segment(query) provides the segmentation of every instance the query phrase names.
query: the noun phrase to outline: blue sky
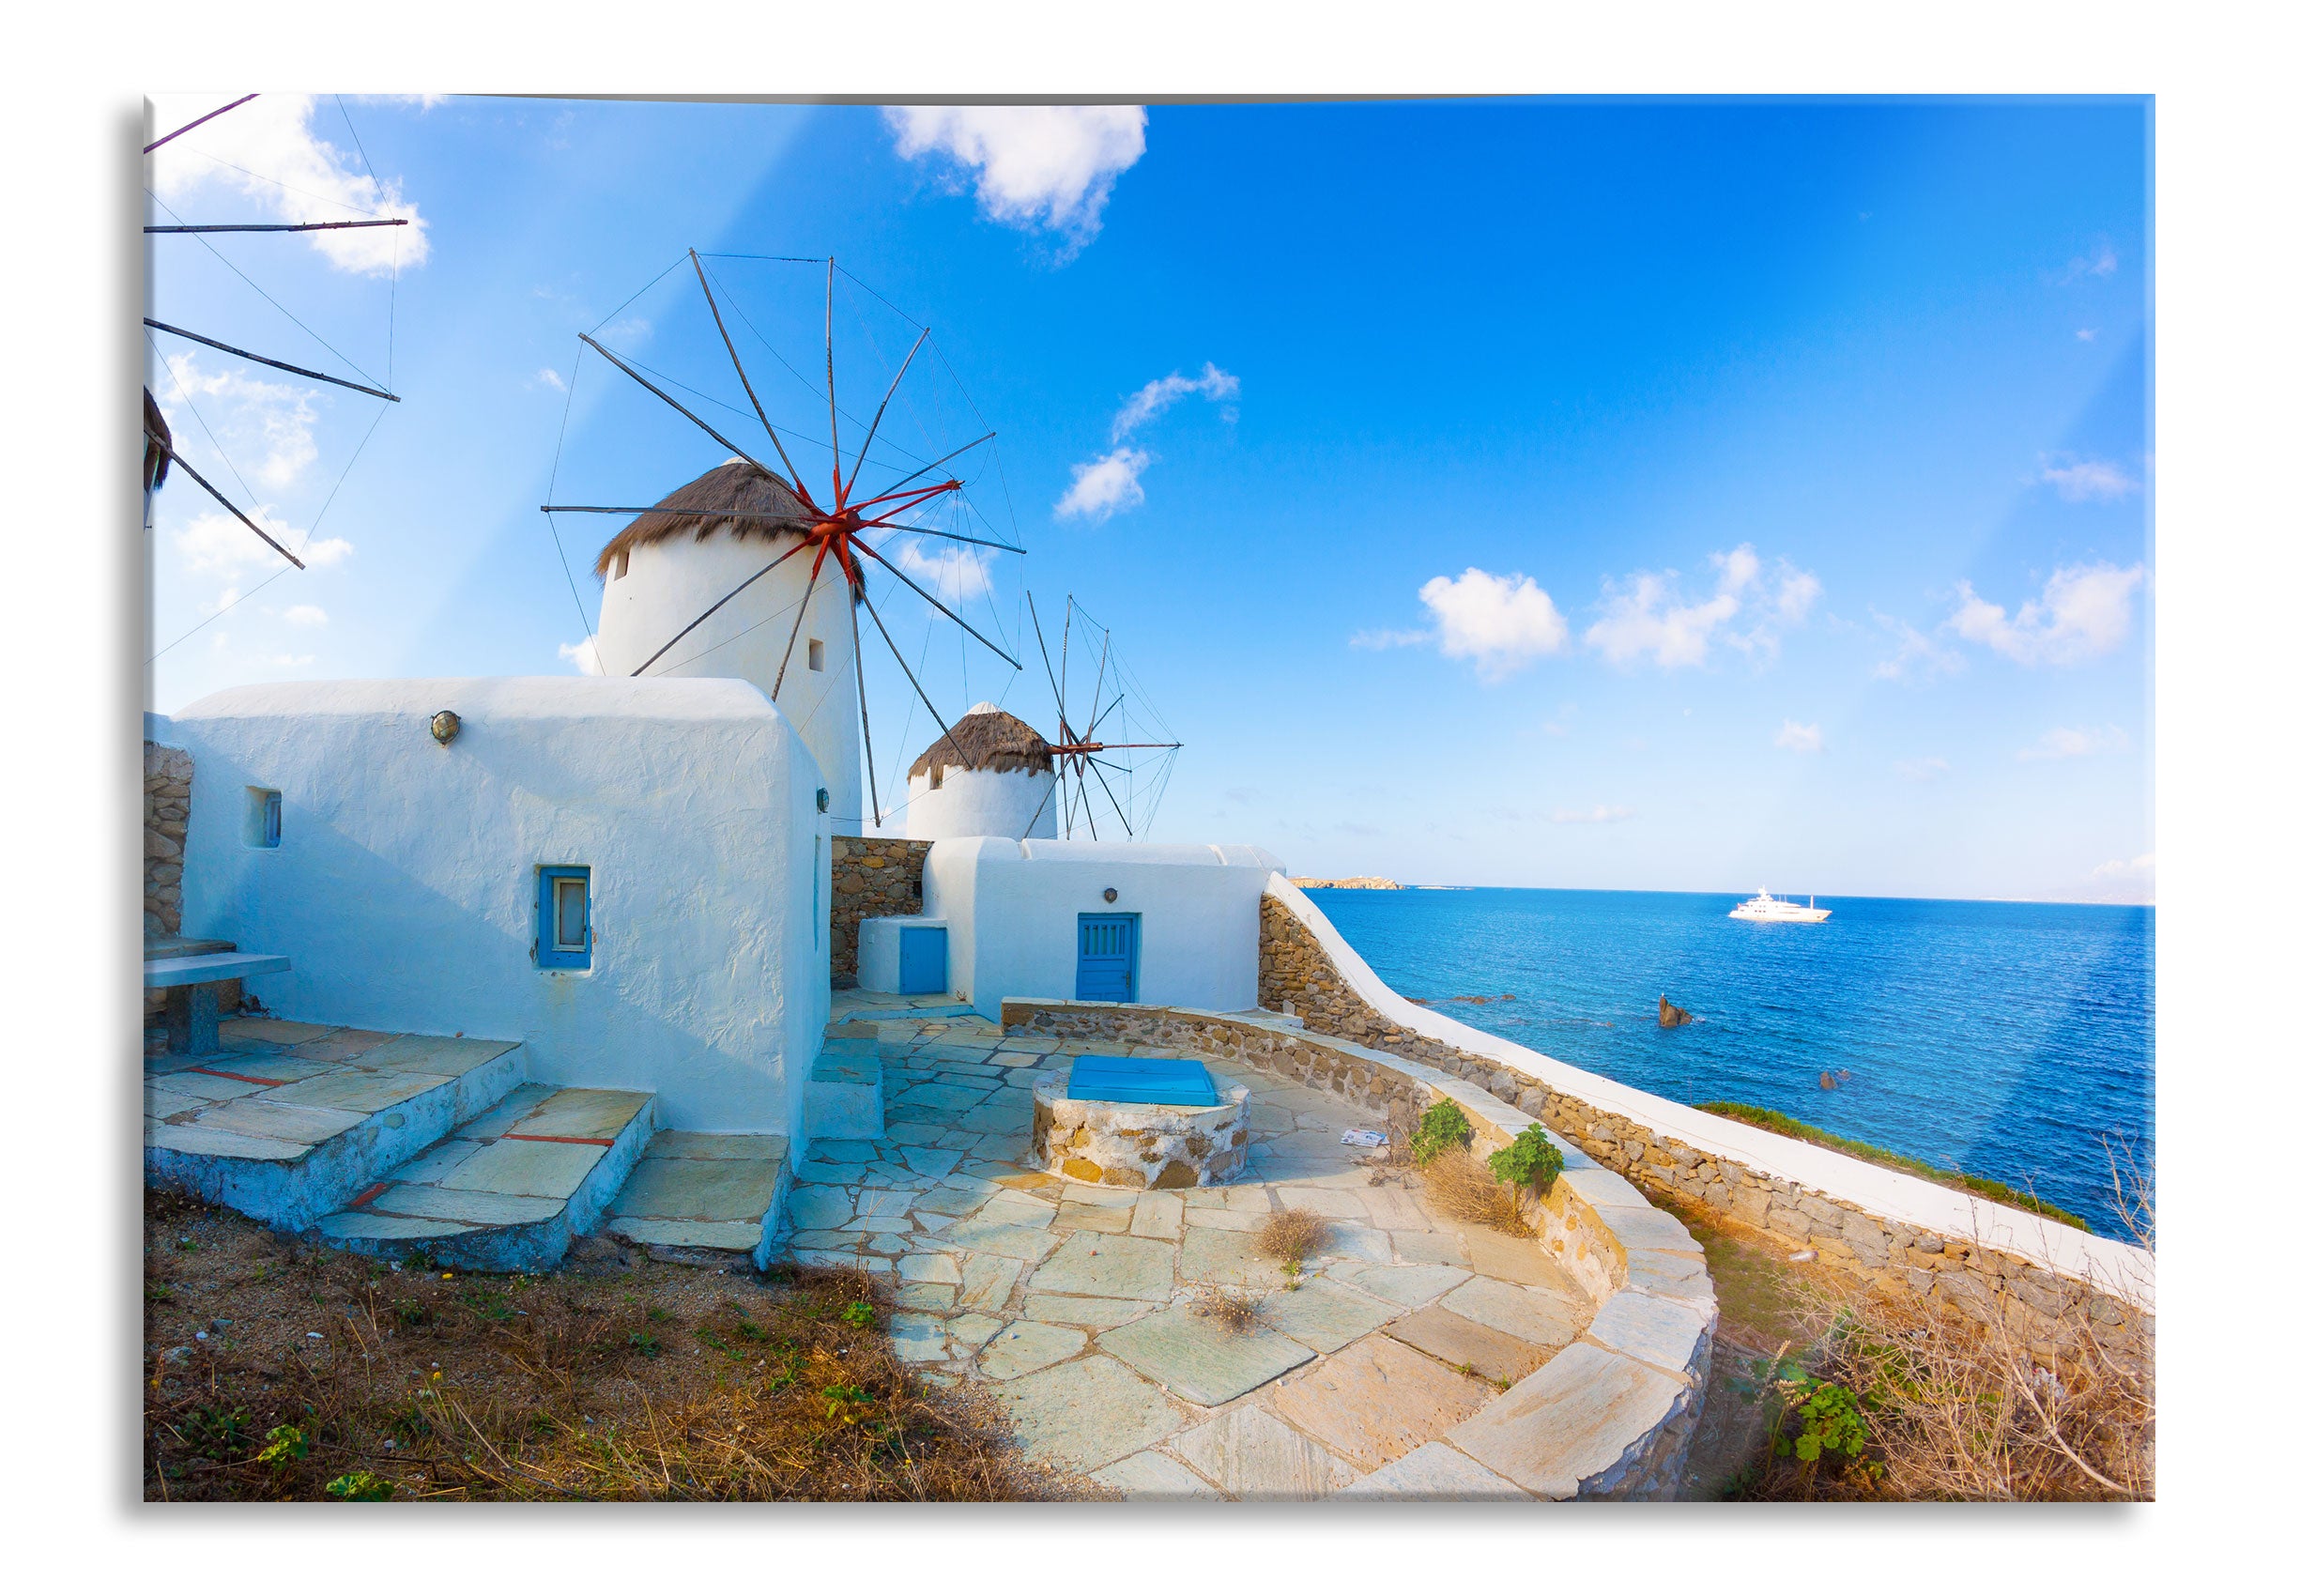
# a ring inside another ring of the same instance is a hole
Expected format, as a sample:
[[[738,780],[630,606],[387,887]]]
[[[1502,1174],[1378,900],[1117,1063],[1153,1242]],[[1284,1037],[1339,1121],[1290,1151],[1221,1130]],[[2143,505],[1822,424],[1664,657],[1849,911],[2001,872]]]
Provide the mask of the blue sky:
[[[539,514],[548,490],[591,503],[652,501],[726,453],[578,347],[583,330],[725,403],[742,404],[703,308],[682,253],[826,255],[936,334],[893,450],[958,442],[975,410],[1001,435],[964,513],[1031,552],[920,573],[1011,641],[1021,593],[1079,595],[1184,742],[1154,835],[1261,842],[1299,872],[1488,884],[2062,898],[2153,897],[2150,116],[2143,101],[1514,101],[957,111],[267,97],[179,140],[156,168],[156,220],[320,220],[384,209],[420,227],[153,243],[152,315],[301,365],[383,378],[405,401],[390,407],[157,335],[153,381],[189,460],[308,555],[293,573],[183,482],[162,493],[154,543],[154,705],[164,710],[244,680],[572,671],[597,606],[589,561],[616,522]],[[902,597],[882,607],[945,714],[989,697],[1048,728],[1050,697]],[[819,268],[727,260],[713,269],[775,347],[818,360]],[[901,349],[901,317],[842,282],[841,399],[883,383]],[[867,666],[885,784],[934,733],[881,655]],[[769,400],[819,432],[820,404],[788,384]],[[722,407],[713,422],[756,451],[758,428]],[[216,104],[165,100],[163,130]]]

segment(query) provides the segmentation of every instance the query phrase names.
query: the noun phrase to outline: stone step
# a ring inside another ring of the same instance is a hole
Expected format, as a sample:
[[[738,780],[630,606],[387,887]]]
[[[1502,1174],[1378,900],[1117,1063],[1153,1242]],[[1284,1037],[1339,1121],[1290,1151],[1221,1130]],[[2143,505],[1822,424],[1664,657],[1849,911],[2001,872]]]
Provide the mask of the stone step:
[[[420,1254],[444,1265],[486,1271],[541,1271],[558,1265],[575,1237],[591,1230],[630,1174],[654,1131],[654,1096],[650,1093],[524,1084],[313,1226],[314,1239],[351,1251],[386,1257]]]
[[[219,1025],[221,1052],[194,1058],[170,1055],[145,1060],[146,1178],[153,1187],[187,1191],[286,1231],[300,1230],[350,1201],[390,1170],[505,1097],[525,1077],[525,1056],[515,1041],[391,1034],[272,1019],[230,1019]]]
[[[723,1263],[741,1256],[762,1269],[782,1218],[790,1177],[787,1138],[771,1134],[704,1133],[667,1130],[657,1132],[609,1208],[603,1233],[648,1249],[655,1257],[674,1263]]]
[[[827,1026],[821,1051],[810,1070],[805,1095],[805,1127],[806,1136],[869,1141],[884,1135],[884,1103],[882,1070],[877,1055],[878,1027],[873,1023],[858,1022]]]

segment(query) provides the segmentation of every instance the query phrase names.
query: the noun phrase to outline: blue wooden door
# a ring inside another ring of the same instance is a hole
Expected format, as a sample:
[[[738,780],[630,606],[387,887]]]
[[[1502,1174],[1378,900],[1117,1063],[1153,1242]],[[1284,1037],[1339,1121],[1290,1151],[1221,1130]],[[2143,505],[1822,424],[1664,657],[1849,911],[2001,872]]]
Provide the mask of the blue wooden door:
[[[947,934],[945,927],[906,926],[899,929],[898,989],[902,994],[940,993],[946,989]]]
[[[1079,946],[1076,1000],[1082,1002],[1135,1002],[1139,915],[1131,914],[1080,914],[1079,919]]]

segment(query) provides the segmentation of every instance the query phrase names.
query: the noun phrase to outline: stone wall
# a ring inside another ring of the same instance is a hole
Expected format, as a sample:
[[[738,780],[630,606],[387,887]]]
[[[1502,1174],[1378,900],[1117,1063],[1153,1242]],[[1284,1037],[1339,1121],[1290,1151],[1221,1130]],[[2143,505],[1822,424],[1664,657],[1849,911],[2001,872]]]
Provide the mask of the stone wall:
[[[866,918],[920,913],[923,906],[922,875],[930,841],[883,837],[833,836],[832,841],[831,973],[834,986],[851,987],[857,974],[857,945],[860,921]]]
[[[188,751],[146,741],[145,744],[144,815],[145,825],[144,926],[146,935],[173,936],[181,934],[182,866],[191,796],[192,760]]]
[[[1690,1443],[1705,1401],[1718,1309],[1702,1250],[1674,1217],[1656,1209],[1628,1182],[1568,1145],[1565,1171],[1528,1217],[1538,1238],[1600,1307],[1585,1336],[1475,1420],[1480,1445],[1497,1448],[1531,1469],[1543,1496],[1577,1499],[1669,1499],[1679,1494]],[[1010,1034],[1081,1037],[1168,1049],[1209,1062],[1241,1062],[1328,1091],[1383,1114],[1396,1147],[1441,1096],[1459,1104],[1476,1134],[1476,1152],[1507,1145],[1532,1118],[1488,1091],[1433,1067],[1280,1022],[1183,1008],[1021,999],[1002,1005],[1002,1025]],[[1541,1418],[1542,1408],[1571,1400],[1602,1409],[1568,1445]]]
[[[2030,1310],[2041,1354],[2058,1338],[2051,1321],[2081,1312],[2103,1340],[2122,1343],[2153,1332],[2153,1314],[2129,1300],[2131,1281],[2078,1280],[1968,1238],[1879,1218],[1817,1190],[1665,1135],[1551,1087],[1537,1078],[1417,1031],[1376,1009],[1351,988],[1312,932],[1278,898],[1264,897],[1260,998],[1263,1007],[1297,1016],[1311,1030],[1430,1065],[1531,1114],[1596,1161],[1644,1188],[1715,1218],[1752,1229],[1811,1261],[1886,1289],[1941,1295],[1954,1305],[2018,1304]]]

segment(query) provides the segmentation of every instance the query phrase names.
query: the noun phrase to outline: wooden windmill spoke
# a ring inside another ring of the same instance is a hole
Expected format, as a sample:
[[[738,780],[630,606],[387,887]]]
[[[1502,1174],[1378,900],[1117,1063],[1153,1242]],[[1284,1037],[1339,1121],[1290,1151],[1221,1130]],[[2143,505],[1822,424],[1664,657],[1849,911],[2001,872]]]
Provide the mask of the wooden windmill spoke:
[[[1100,762],[1088,757],[1085,762],[1094,772],[1097,781],[1102,787],[1122,825],[1130,838],[1132,835],[1130,823],[1127,819],[1123,806],[1119,805],[1106,779],[1101,774]]]
[[[826,264],[825,332],[826,384],[830,420],[831,444],[834,453],[834,475],[835,509],[845,509],[847,501],[847,486],[842,481],[837,428],[838,413],[836,405],[832,331],[833,293],[836,271],[835,257],[829,257]]]
[[[883,819],[875,780],[875,760],[872,752],[866,698],[864,686],[859,624],[851,591],[849,607],[853,644],[853,657],[858,704],[860,712],[863,746],[869,784],[874,825],[883,826]]]
[[[928,710],[944,737],[951,744],[957,761],[962,769],[974,770],[962,748],[907,664],[864,590],[858,584],[853,591],[873,618],[874,623],[919,698]]]
[[[813,501],[748,379],[719,311],[709,283],[695,251],[691,248],[689,253],[714,320],[746,395],[790,474],[791,483],[801,499],[811,505]]]
[[[855,548],[878,562],[928,602],[1018,671],[1021,668],[1020,663],[981,634],[858,537],[850,536],[847,541]]]
[[[789,638],[770,697],[779,701],[779,693],[797,637],[803,628],[805,614],[820,575],[824,555],[828,550],[828,545],[820,547]]]
[[[401,402],[399,396],[381,389],[358,383],[262,356],[193,332],[146,317],[143,324],[148,328],[176,336],[274,368],[395,403]]]
[[[1113,713],[1124,700],[1127,695],[1122,691],[1089,725],[1086,729],[1086,740],[1091,741],[1101,721]]]
[[[1027,554],[1027,549],[1015,545],[957,533],[930,527],[904,525],[883,520],[874,520],[864,524],[901,532],[939,537],[1018,554]]]
[[[145,434],[147,441],[175,462],[226,510],[298,569],[306,569],[305,563],[255,524],[167,443],[147,429]]]
[[[547,505],[538,507],[544,513],[592,513],[635,515],[641,514],[691,515],[709,520],[741,520],[781,526],[792,529],[811,530],[822,518],[815,514],[794,514],[777,512],[752,512],[671,505],[636,506]]]
[[[863,500],[851,508],[866,508],[893,496],[907,483],[991,439],[997,436],[993,430],[908,474],[873,499]],[[954,489],[963,484],[953,483],[949,486]]]
[[[1050,781],[1029,822],[1022,829],[1022,836],[1027,838],[1059,789],[1060,784],[1058,775],[1054,781]]]
[[[749,453],[718,432],[588,334],[584,333],[578,337],[617,367],[690,421],[714,440],[732,453],[763,473],[768,469]]]
[[[641,674],[680,641],[742,592],[787,560],[804,550],[808,545],[800,542],[733,589],[677,633],[631,674],[636,677]]]
[[[1100,717],[1097,712],[1100,704],[1099,695],[1102,689],[1104,676],[1107,669],[1109,653],[1109,637],[1106,631],[1101,659],[1098,666],[1094,695],[1090,704],[1087,733],[1081,741],[1091,741],[1093,728],[1098,721]]]
[[[928,331],[923,329],[879,406],[854,463],[852,476],[858,477],[887,406],[907,372],[918,349],[926,340]]]

